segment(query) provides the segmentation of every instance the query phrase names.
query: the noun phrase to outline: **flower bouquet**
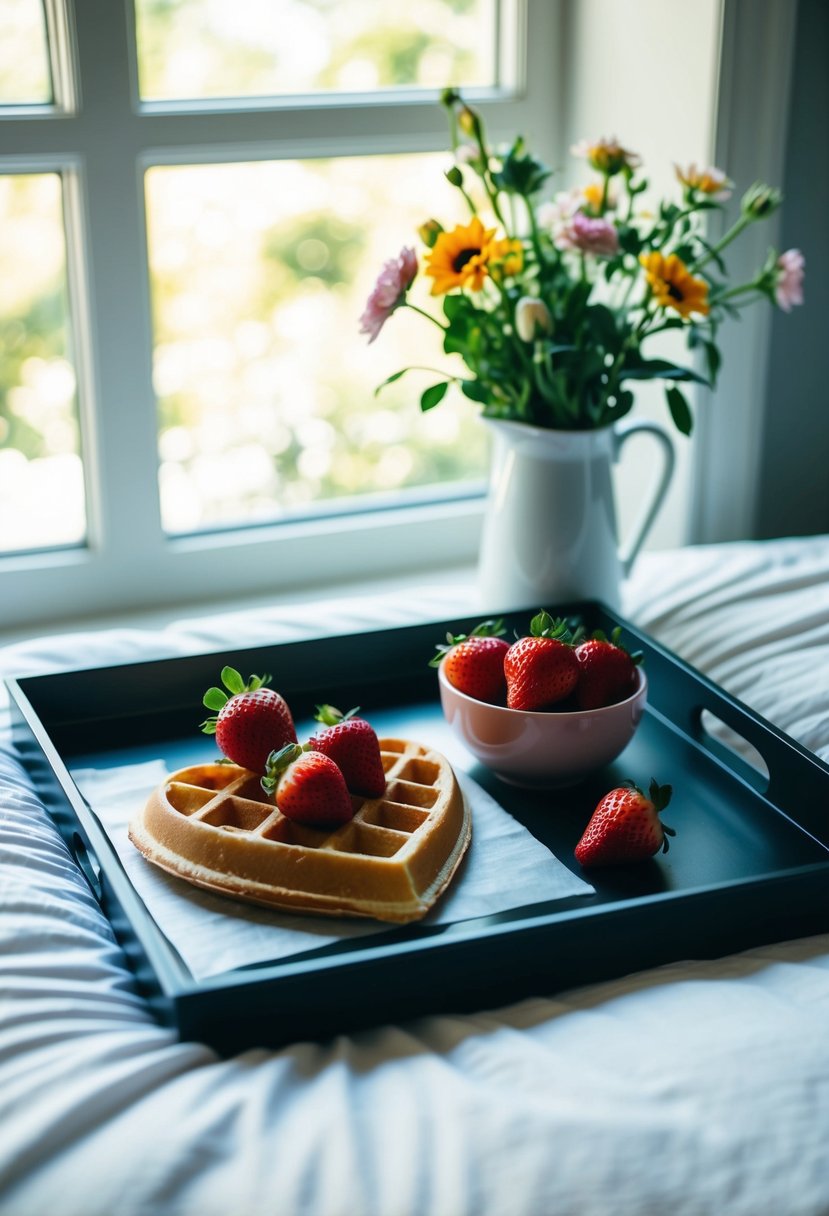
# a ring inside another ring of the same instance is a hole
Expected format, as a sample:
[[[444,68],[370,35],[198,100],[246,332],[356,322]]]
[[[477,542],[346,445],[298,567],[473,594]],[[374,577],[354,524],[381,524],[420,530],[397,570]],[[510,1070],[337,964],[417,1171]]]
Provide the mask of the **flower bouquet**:
[[[470,218],[447,231],[434,217],[421,225],[423,272],[431,281],[431,296],[442,299],[442,316],[430,314],[409,300],[409,291],[420,270],[417,252],[409,245],[385,265],[361,317],[361,330],[373,342],[390,316],[400,307],[414,308],[441,330],[444,353],[460,355],[469,375],[447,374],[424,390],[419,401],[424,411],[437,406],[452,383],[481,406],[484,417],[525,423],[545,429],[586,430],[608,427],[632,410],[636,381],[663,381],[670,416],[681,434],[691,434],[692,414],[680,384],[693,381],[713,387],[721,360],[716,338],[721,321],[763,297],[787,311],[801,302],[804,260],[799,250],[772,251],[751,281],[730,286],[723,253],[746,227],[771,215],[782,202],[777,189],[757,183],[742,196],[739,218],[715,244],[707,239],[704,220],[729,197],[733,185],[718,168],[677,167],[677,197],[646,210],[642,197],[647,188],[638,156],[613,139],[578,145],[573,152],[584,159],[596,175],[583,186],[538,201],[552,173],[530,153],[522,136],[497,153],[489,147],[482,118],[451,88],[441,96],[449,117],[454,162],[445,177],[462,194]],[[645,351],[649,339],[668,330],[683,330],[688,348],[703,356],[687,367]],[[380,388],[415,368],[406,368],[389,377]]]

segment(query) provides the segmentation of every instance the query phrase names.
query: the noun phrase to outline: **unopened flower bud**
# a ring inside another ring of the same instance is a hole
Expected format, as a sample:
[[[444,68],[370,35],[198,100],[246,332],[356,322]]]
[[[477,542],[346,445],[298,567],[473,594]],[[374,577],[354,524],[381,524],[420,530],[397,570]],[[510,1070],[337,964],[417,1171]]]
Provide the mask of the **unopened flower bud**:
[[[476,114],[467,106],[463,104],[458,116],[458,123],[461,130],[468,136],[475,137],[477,133],[479,125],[479,121]]]
[[[430,249],[434,247],[438,237],[444,230],[442,225],[436,219],[430,219],[418,227],[418,234],[425,245]]]
[[[529,343],[541,334],[549,334],[552,330],[552,317],[546,304],[536,297],[525,296],[520,298],[516,306],[515,317],[516,332],[522,341]]]
[[[780,205],[782,201],[782,193],[777,189],[761,183],[756,183],[746,191],[741,201],[741,209],[746,216],[752,219],[763,219],[769,217]]]
[[[441,91],[440,98],[440,104],[446,107],[451,107],[460,99],[460,95],[457,89],[452,87],[447,87]]]
[[[452,165],[445,173],[446,178],[450,185],[457,187],[463,186],[463,176],[461,171],[456,165]]]

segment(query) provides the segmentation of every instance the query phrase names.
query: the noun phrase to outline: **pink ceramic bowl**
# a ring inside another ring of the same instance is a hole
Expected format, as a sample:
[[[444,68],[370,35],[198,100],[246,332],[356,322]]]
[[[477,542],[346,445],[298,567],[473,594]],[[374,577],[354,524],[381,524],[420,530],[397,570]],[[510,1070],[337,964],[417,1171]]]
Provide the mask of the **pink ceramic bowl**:
[[[571,712],[559,711],[536,712],[516,710],[475,700],[453,687],[446,678],[441,664],[438,670],[440,694],[444,715],[458,738],[479,761],[506,782],[527,787],[547,787],[574,783],[615,759],[631,740],[642,717],[647,695],[647,680],[642,668],[637,669],[638,684],[634,693],[624,701],[598,709]]]

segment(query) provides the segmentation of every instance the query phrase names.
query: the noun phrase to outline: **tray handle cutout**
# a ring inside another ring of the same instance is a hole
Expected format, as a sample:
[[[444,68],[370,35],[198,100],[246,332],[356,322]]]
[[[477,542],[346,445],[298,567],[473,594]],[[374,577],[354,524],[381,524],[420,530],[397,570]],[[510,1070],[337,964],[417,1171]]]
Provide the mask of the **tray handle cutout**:
[[[700,706],[697,711],[697,739],[718,758],[724,760],[762,794],[767,793],[770,781],[769,767],[764,757],[757,747],[735,728],[730,726],[712,711]]]
[[[706,690],[705,703],[697,696],[690,718],[693,735],[697,742],[749,784],[763,797],[808,832],[825,847],[829,848],[829,809],[826,804],[826,766],[818,759],[774,727],[712,687]]]

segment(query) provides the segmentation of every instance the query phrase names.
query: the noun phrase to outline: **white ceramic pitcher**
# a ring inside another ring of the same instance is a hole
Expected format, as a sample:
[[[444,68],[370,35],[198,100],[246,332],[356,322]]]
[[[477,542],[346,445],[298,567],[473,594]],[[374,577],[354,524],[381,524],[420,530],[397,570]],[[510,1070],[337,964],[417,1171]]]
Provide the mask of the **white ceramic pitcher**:
[[[621,604],[621,586],[655,519],[669,487],[676,458],[672,441],[664,428],[650,421],[625,420],[614,427],[580,431],[553,431],[514,422],[486,419],[494,434],[492,470],[480,551],[478,588],[481,608],[486,611],[528,608],[549,609],[567,601],[597,599],[617,610]],[[660,446],[662,462],[661,474],[629,538],[619,547],[611,469],[628,439],[643,432],[653,436]]]

